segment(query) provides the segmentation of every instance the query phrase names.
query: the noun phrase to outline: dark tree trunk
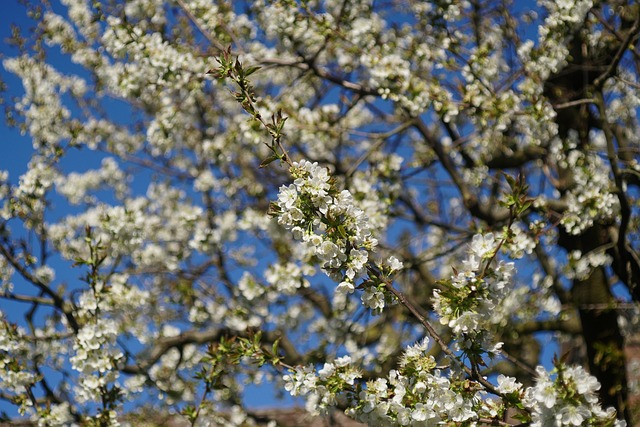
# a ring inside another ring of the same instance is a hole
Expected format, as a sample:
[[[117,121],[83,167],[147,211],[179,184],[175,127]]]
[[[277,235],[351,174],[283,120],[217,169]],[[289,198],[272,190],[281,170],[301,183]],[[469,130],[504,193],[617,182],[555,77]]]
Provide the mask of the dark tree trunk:
[[[631,426],[630,412],[627,406],[627,378],[623,338],[617,320],[616,302],[611,292],[608,274],[605,268],[598,267],[586,278],[573,280],[571,294],[581,321],[589,368],[592,375],[596,376],[601,385],[600,396],[604,407],[613,407]],[[545,84],[545,94],[554,106],[565,105],[556,109],[556,120],[560,137],[566,138],[570,131],[578,132],[578,149],[589,150],[589,131],[602,127],[601,117],[584,102],[573,106],[566,106],[569,102],[591,98],[602,89],[602,84],[608,74],[615,75],[617,56],[622,42],[615,38],[609,38],[600,50],[590,49],[577,32],[568,45],[571,55],[566,67],[550,77]],[[607,229],[619,224],[594,224],[594,226],[578,235],[570,235],[565,232],[562,225],[558,225],[559,243],[566,251],[580,250],[583,255],[595,250],[603,251],[607,247],[616,246]],[[638,6],[622,2],[620,7],[621,17],[617,30],[619,35],[626,36],[633,24],[637,22]],[[573,171],[569,169],[559,170],[559,191],[563,194],[573,186]],[[596,6],[595,13],[600,14],[601,10]]]
[[[578,311],[582,326],[582,334],[586,347],[587,356],[590,373],[598,378],[601,385],[600,396],[604,407],[614,407],[618,411],[619,417],[624,416],[626,420],[630,420],[629,409],[627,405],[628,394],[624,340],[618,325],[618,314],[616,308],[616,301],[611,292],[605,267],[598,267],[586,278],[581,280],[575,279],[572,284],[572,299]],[[578,236],[571,236],[561,231],[560,245],[569,251],[578,250],[585,254],[610,242],[604,228],[595,226]]]

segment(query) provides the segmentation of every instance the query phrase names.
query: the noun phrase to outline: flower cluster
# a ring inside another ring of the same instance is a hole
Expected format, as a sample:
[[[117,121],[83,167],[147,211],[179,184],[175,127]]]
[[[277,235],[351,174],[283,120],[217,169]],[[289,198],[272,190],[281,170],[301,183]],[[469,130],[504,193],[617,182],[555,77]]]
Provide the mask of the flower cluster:
[[[453,366],[448,369],[438,367],[433,356],[428,354],[429,339],[425,339],[406,348],[398,368],[390,371],[387,377],[371,380],[364,384],[360,383],[361,374],[353,365],[349,357],[340,358],[332,363],[325,363],[322,369],[315,371],[312,366],[299,367],[284,377],[286,390],[294,396],[307,396],[307,410],[314,413],[325,413],[328,408],[339,404],[347,407],[345,413],[358,421],[377,426],[434,426],[449,422],[475,424],[481,417],[486,420],[495,419],[508,408],[518,408],[525,411],[520,415],[534,427],[559,426],[587,426],[605,425],[617,427],[625,427],[626,423],[617,419],[614,409],[602,410],[596,394],[601,385],[580,366],[566,366],[558,362],[554,371],[548,373],[541,365],[536,368],[538,377],[534,386],[526,388],[514,378],[503,375],[498,375],[495,390],[501,396],[500,400],[486,399],[486,391],[477,383],[468,379]]]
[[[19,404],[21,413],[23,413],[31,407],[34,403],[29,397],[27,391],[31,389],[36,382],[36,375],[25,369],[20,362],[18,355],[26,351],[26,346],[22,338],[23,331],[8,322],[0,312],[0,386],[5,393],[13,398],[15,402]]]
[[[539,43],[532,55],[533,41],[525,43],[519,53],[528,73],[542,79],[546,79],[550,74],[555,73],[566,64],[568,53],[567,43],[573,38],[575,28],[584,21],[585,16],[593,5],[593,0],[548,1],[544,0],[543,4],[549,13],[539,31]]]
[[[270,284],[280,293],[287,295],[291,295],[295,293],[297,289],[309,287],[310,285],[309,281],[303,276],[313,274],[314,268],[307,265],[301,267],[291,262],[286,263],[279,263],[271,265],[265,273],[265,279]]]
[[[87,193],[98,190],[102,187],[113,187],[116,191],[117,196],[122,197],[126,192],[127,188],[125,174],[120,170],[116,161],[112,158],[104,158],[100,169],[96,170],[92,170],[82,173],[71,173],[65,176],[58,176],[56,179],[56,190],[67,198],[71,204],[78,204],[84,201],[88,203],[95,202],[96,198]]]
[[[429,339],[425,339],[406,348],[397,370],[391,370],[386,378],[371,380],[364,385],[357,381],[362,375],[353,367],[349,357],[338,358],[332,363],[326,363],[322,369],[316,372],[309,366],[297,369],[285,377],[285,388],[294,396],[307,395],[307,409],[313,412],[325,412],[329,406],[334,406],[338,403],[347,406],[346,412],[350,417],[370,425],[386,426],[437,425],[445,421],[462,422],[478,419],[477,412],[482,406],[482,391],[472,383],[464,380],[456,374],[449,377],[437,365],[434,357],[428,354]]]
[[[601,388],[596,378],[590,375],[580,366],[565,366],[558,363],[555,370],[550,373],[540,366],[536,370],[538,376],[535,386],[525,389],[522,401],[525,407],[532,412],[532,427],[559,426],[586,426],[609,425],[619,427],[625,426],[626,422],[617,420],[615,410],[611,409],[603,410],[598,400],[597,391]],[[516,383],[503,381],[503,384],[513,384],[510,390],[516,391],[521,389],[521,385]],[[503,385],[502,391],[507,391]]]
[[[70,410],[70,406],[68,402],[63,402],[59,404],[53,404],[50,406],[39,411],[32,419],[32,421],[36,422],[38,427],[63,426],[72,425],[73,418]]]
[[[363,275],[369,258],[369,251],[377,246],[377,241],[372,235],[369,223],[363,211],[357,207],[350,192],[346,190],[338,191],[326,168],[307,161],[293,163],[290,171],[295,180],[293,184],[281,187],[278,197],[278,201],[272,204],[272,214],[278,217],[278,222],[291,231],[296,239],[301,240],[311,247],[313,252],[322,263],[323,270],[331,277],[343,283],[339,289],[351,291],[354,281]]]
[[[310,412],[317,413],[324,413],[327,409],[336,405],[340,399],[341,402],[345,398],[339,394],[344,392],[345,389],[353,387],[356,379],[360,378],[361,374],[358,370],[351,366],[351,359],[348,355],[337,359],[331,363],[325,363],[323,367],[317,373],[309,366],[297,369],[290,374],[283,377],[285,384],[285,389],[293,396],[308,395],[307,408]]]
[[[453,331],[458,340],[458,345],[464,349],[469,350],[479,344],[483,347],[489,342],[482,342],[489,339],[488,331],[495,309],[511,289],[512,278],[515,273],[514,263],[494,262],[499,242],[491,232],[484,235],[478,234],[473,237],[467,258],[462,262],[462,269],[454,270],[455,274],[447,281],[443,282],[443,289],[434,290],[434,309],[438,314],[443,325],[448,325]],[[493,353],[499,351],[499,343],[488,352]]]
[[[123,353],[114,347],[118,333],[115,322],[101,318],[95,322],[88,323],[79,331],[74,345],[75,355],[70,358],[73,368],[82,373],[77,391],[78,398],[82,401],[100,401],[103,393],[108,385],[114,382],[118,377],[118,371],[114,369],[118,360],[123,357]]]
[[[562,219],[562,224],[569,233],[576,235],[591,227],[596,222],[608,221],[617,215],[620,208],[618,198],[612,190],[608,172],[608,167],[602,159],[596,154],[585,153],[576,149],[570,149],[561,162],[562,167],[570,168],[573,172],[574,184],[567,193],[567,209]],[[574,146],[575,141],[569,140],[570,147]]]
[[[568,263],[565,269],[567,277],[573,279],[586,280],[597,267],[606,266],[610,265],[612,262],[612,257],[603,251],[596,251],[585,254],[578,250],[573,250],[568,255]]]
[[[509,235],[503,246],[502,251],[503,252],[513,259],[519,259],[527,255],[531,255],[537,245],[537,243],[531,235],[541,231],[544,224],[539,221],[535,221],[529,225],[530,232],[525,231],[519,226],[512,226],[509,231]]]
[[[469,383],[460,382],[460,378],[456,374],[449,376],[437,367],[435,359],[427,353],[429,340],[426,338],[421,341],[406,348],[397,370],[391,370],[387,378],[381,378],[367,383],[367,388],[359,393],[358,404],[346,411],[355,418],[370,425],[437,425],[445,421],[462,422],[476,419],[478,406],[481,397],[480,390]]]

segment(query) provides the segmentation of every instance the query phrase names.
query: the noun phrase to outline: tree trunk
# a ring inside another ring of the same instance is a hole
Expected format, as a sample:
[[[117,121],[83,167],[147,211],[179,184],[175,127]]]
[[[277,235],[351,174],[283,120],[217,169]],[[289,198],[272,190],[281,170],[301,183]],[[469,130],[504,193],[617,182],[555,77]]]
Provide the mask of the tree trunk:
[[[573,280],[571,293],[581,321],[590,372],[601,383],[600,396],[604,407],[612,407],[631,425],[630,413],[627,403],[627,378],[623,338],[617,320],[616,302],[610,290],[609,278],[605,267],[596,267],[588,277]],[[608,70],[613,76],[616,66],[615,57],[620,48],[620,39],[611,38],[598,50],[587,45],[578,31],[569,43],[570,63],[549,78],[545,84],[545,94],[553,105],[566,104],[556,110],[559,137],[564,138],[572,131],[578,132],[578,149],[588,150],[590,145],[590,131],[601,127],[600,118],[584,103],[567,107],[566,103],[592,97],[592,92],[602,90],[596,86],[603,75],[603,70]],[[615,245],[607,231],[607,227],[614,224],[597,224],[578,235],[570,235],[558,224],[559,244],[567,251],[579,250],[584,255],[596,249],[602,250],[605,245]],[[625,15],[617,30],[624,35],[630,28],[638,11],[637,6],[624,3],[621,7],[634,16]],[[573,171],[569,169],[559,170],[559,191],[563,194],[573,186]],[[593,9],[598,13],[603,12],[597,7]]]

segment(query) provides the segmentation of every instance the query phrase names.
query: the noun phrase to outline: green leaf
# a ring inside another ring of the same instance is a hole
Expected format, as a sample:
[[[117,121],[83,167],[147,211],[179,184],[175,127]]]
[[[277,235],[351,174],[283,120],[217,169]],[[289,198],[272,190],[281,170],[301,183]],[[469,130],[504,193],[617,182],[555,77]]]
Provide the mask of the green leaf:
[[[261,162],[259,166],[261,168],[265,167],[274,161],[279,159],[280,158],[278,155],[274,154],[272,154]]]
[[[249,76],[254,73],[258,70],[262,68],[263,67],[257,66],[252,66],[254,67],[249,67],[249,68],[245,70],[245,76]]]
[[[190,405],[188,406],[186,406],[182,411],[182,415],[183,415],[189,419],[191,421],[193,421],[195,419],[197,411],[196,412],[196,408]]]
[[[515,190],[516,184],[516,180],[512,177],[509,175],[506,174],[504,175],[509,185],[512,190]]]

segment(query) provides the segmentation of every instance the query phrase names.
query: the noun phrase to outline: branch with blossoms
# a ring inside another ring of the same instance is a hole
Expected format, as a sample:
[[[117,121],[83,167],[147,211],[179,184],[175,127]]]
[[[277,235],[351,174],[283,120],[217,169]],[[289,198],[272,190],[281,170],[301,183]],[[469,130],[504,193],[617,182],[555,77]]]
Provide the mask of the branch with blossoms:
[[[452,329],[454,340],[453,350],[447,345],[436,329],[404,294],[393,287],[393,276],[403,269],[403,263],[393,256],[382,262],[375,260],[372,254],[378,244],[367,218],[348,190],[341,190],[327,168],[306,160],[291,163],[280,140],[285,121],[281,121],[276,133],[265,125],[272,137],[273,159],[287,162],[294,183],[280,187],[277,201],[271,203],[269,213],[315,256],[323,271],[337,283],[336,292],[345,296],[361,290],[361,303],[375,313],[381,313],[387,306],[400,303],[415,317],[442,349],[449,361],[449,367],[440,367],[428,352],[429,338],[406,348],[397,369],[391,370],[387,377],[362,382],[362,373],[349,356],[340,357],[316,371],[315,366],[289,367],[290,373],[284,376],[285,388],[293,396],[307,396],[307,408],[310,412],[324,414],[332,407],[344,407],[347,415],[359,421],[377,425],[408,425],[413,423],[467,425],[483,422],[510,425],[501,421],[509,408],[515,408],[526,425],[544,425],[552,413],[564,425],[598,425],[621,426],[625,423],[615,420],[615,410],[603,411],[596,397],[599,383],[579,368],[568,367],[557,361],[553,372],[549,373],[542,367],[535,369],[538,377],[535,387],[525,388],[513,378],[500,375],[495,386],[479,370],[486,365],[485,354],[491,359],[499,355],[502,343],[494,341],[492,314],[513,286],[514,264],[497,259],[500,248],[513,238],[512,226],[516,218],[528,210],[533,201],[527,197],[527,187],[522,176],[517,179],[505,176],[510,188],[500,203],[509,214],[502,236],[496,238],[493,233],[474,235],[461,269],[454,268],[451,279],[440,281],[441,288],[434,291],[433,304],[440,323]],[[240,61],[231,61],[228,50],[219,61],[221,65],[218,76],[231,78],[240,88],[235,97],[253,118],[264,124],[255,106],[256,97],[247,78],[258,69],[243,70]],[[497,400],[487,399],[487,393],[497,396]]]
[[[86,402],[98,402],[101,407],[98,413],[88,421],[89,425],[100,427],[112,426],[116,423],[117,411],[125,395],[117,381],[119,374],[118,366],[124,356],[117,345],[117,323],[107,315],[109,308],[109,290],[105,283],[105,279],[100,273],[100,269],[107,258],[106,252],[99,239],[95,238],[90,227],[85,227],[86,236],[85,241],[88,247],[88,256],[76,259],[76,264],[88,267],[88,271],[84,279],[91,289],[82,295],[78,316],[82,321],[73,346],[75,354],[69,359],[74,369],[82,373],[77,391],[82,400]]]
[[[362,289],[361,303],[375,312],[380,312],[389,304],[399,302],[415,316],[448,357],[451,365],[445,369],[438,367],[433,357],[427,354],[428,339],[407,348],[398,369],[390,372],[388,377],[360,384],[361,373],[348,356],[326,364],[317,373],[311,366],[295,368],[292,373],[284,377],[287,389],[294,396],[307,395],[309,409],[323,414],[332,406],[344,406],[348,415],[359,421],[387,425],[406,425],[411,422],[452,422],[456,425],[481,420],[500,420],[509,408],[516,408],[525,422],[539,422],[555,410],[570,425],[592,424],[616,425],[615,412],[602,410],[595,396],[598,388],[586,373],[587,383],[575,382],[581,376],[576,373],[567,381],[561,374],[572,369],[556,362],[556,381],[541,366],[536,370],[539,380],[535,387],[525,388],[513,378],[500,376],[497,385],[493,385],[480,373],[480,367],[485,366],[484,353],[493,358],[500,354],[501,343],[494,342],[491,319],[493,311],[511,289],[515,269],[513,264],[495,260],[498,252],[510,235],[511,220],[502,238],[496,239],[492,233],[474,236],[467,258],[450,279],[441,283],[443,289],[434,291],[434,308],[442,323],[453,330],[455,342],[453,351],[441,338],[436,329],[402,293],[392,286],[392,276],[403,268],[402,263],[392,257],[381,264],[369,259],[377,241],[370,235],[366,219],[355,205],[347,190],[338,191],[325,168],[307,161],[294,163],[290,171],[294,180],[293,184],[281,187],[278,201],[273,203],[270,211],[282,226],[291,230],[295,238],[315,251],[324,271],[339,284],[335,291],[348,294]],[[519,215],[527,209],[531,202],[526,196],[526,187],[515,180],[509,180],[513,190],[503,203],[511,212]],[[485,399],[487,391],[499,397],[497,401]],[[538,398],[547,392],[550,396],[540,404]]]

